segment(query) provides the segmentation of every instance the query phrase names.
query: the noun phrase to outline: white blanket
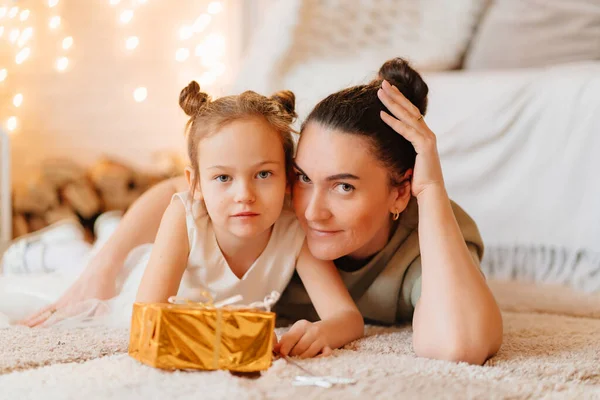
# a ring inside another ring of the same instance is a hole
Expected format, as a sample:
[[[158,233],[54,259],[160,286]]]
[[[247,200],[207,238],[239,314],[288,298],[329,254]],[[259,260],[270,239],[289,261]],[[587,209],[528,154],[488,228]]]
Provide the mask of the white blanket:
[[[460,72],[430,75],[426,77],[430,87],[430,108],[426,120],[437,135],[446,181],[450,195],[470,213],[478,223],[487,247],[484,263],[487,272],[497,277],[514,277],[540,281],[568,283],[587,290],[600,290],[600,182],[596,175],[600,172],[600,62],[592,62],[541,69],[470,73]]]

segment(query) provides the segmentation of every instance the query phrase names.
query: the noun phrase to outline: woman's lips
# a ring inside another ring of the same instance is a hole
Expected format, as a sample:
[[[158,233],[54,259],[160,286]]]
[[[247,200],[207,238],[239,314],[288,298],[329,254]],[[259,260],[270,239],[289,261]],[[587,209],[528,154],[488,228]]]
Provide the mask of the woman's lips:
[[[343,231],[339,230],[323,230],[319,229],[309,228],[309,231],[311,235],[324,238],[333,236]]]

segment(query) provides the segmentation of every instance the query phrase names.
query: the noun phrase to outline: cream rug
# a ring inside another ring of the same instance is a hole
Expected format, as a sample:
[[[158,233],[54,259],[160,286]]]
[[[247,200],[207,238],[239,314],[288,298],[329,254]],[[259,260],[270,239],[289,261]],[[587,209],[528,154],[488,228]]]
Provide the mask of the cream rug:
[[[304,373],[284,360],[276,360],[272,367],[256,379],[235,376],[225,372],[163,372],[140,364],[126,355],[127,333],[117,330],[72,330],[11,328],[0,330],[0,399],[96,399],[109,397],[139,399],[211,399],[234,398],[238,399],[291,398],[314,399],[383,399],[400,397],[409,398],[570,398],[577,399],[600,398],[600,295],[586,295],[559,287],[545,287],[511,283],[491,282],[492,287],[503,310],[505,326],[504,344],[499,354],[480,367],[417,358],[411,349],[411,327],[366,327],[366,337],[347,346],[328,358],[299,361],[302,366],[318,374],[355,378],[357,384],[330,388],[292,386],[293,378]]]

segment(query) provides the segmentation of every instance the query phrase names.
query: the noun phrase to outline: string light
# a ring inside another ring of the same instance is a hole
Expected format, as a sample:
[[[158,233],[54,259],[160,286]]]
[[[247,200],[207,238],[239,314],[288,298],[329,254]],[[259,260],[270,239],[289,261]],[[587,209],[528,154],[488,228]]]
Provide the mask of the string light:
[[[18,41],[18,45],[19,47],[23,47],[28,40],[33,36],[33,27],[29,27],[24,30],[21,33]]]
[[[135,102],[143,102],[147,97],[147,89],[144,87],[140,87],[136,88],[133,94]]]
[[[19,37],[20,33],[20,30],[18,29],[14,29],[10,32],[9,37],[9,39],[11,43],[15,43]]]
[[[26,47],[20,51],[17,55],[15,59],[15,61],[17,64],[21,64],[29,57],[30,53],[30,48],[28,47]]]
[[[126,47],[128,50],[132,50],[134,49],[138,46],[139,42],[139,41],[138,37],[134,36],[131,36],[126,39]]]
[[[56,65],[57,70],[61,72],[66,70],[69,64],[69,59],[66,57],[61,57],[57,60]]]
[[[203,13],[196,19],[193,25],[193,28],[195,33],[199,33],[203,31],[210,23],[212,18],[210,15]]]
[[[210,85],[216,81],[216,77],[215,74],[210,71],[204,73],[198,78],[198,82],[201,86],[204,85]]]
[[[19,10],[19,7],[15,6],[13,7],[12,7],[8,13],[8,17],[12,19],[16,16]]]
[[[189,49],[185,48],[181,48],[176,51],[176,60],[180,62],[187,60],[190,54]]]
[[[73,43],[73,39],[70,35],[69,37],[64,38],[62,42],[62,46],[64,50],[67,50],[72,47]]]
[[[223,10],[223,6],[221,2],[219,1],[214,1],[210,3],[207,8],[208,13],[212,14],[214,15],[219,13]]]
[[[132,10],[124,10],[120,15],[120,21],[124,24],[129,23],[132,19],[134,14]]]
[[[20,107],[23,101],[23,96],[20,92],[19,94],[16,94],[13,99],[13,103],[15,107]]]
[[[180,28],[179,35],[181,40],[186,40],[192,37],[194,33],[194,28],[191,26],[185,25]]]
[[[53,16],[50,20],[49,25],[50,29],[55,29],[59,27],[61,22],[61,20],[60,16]]]
[[[225,52],[226,41],[223,35],[213,33],[209,35],[200,43],[196,42],[195,48],[181,47],[176,50],[175,57],[178,62],[183,62],[189,59],[191,48],[199,58],[201,63],[206,69],[197,80],[203,85],[213,84],[226,70],[225,64],[220,59]],[[190,40],[197,34],[204,32],[210,25],[215,15],[222,13],[224,6],[222,1],[211,1],[203,13],[199,14],[195,20],[189,21],[179,29],[179,39],[184,40]],[[34,28],[21,25],[19,28],[12,26],[0,26],[0,37],[4,37],[6,31],[8,41],[23,48],[34,35]],[[0,6],[0,19],[6,17],[13,19],[18,17],[21,22],[28,21],[33,13],[28,9],[21,9],[17,6]],[[139,5],[146,4],[148,0],[129,0],[130,7],[117,13],[119,21],[123,24],[127,24],[131,22],[134,16],[134,9]],[[60,11],[49,15],[48,28],[54,31],[62,25]],[[147,87],[139,86],[133,92],[133,99],[139,103],[143,102],[147,99],[148,91]],[[16,64],[22,64],[31,56],[31,50],[28,46],[18,51],[15,57]],[[66,56],[59,56],[55,62],[56,71],[63,72],[69,69],[70,61]],[[140,40],[138,36],[128,36],[125,41],[126,50],[133,50],[137,48]],[[9,131],[15,131],[20,125],[17,116],[11,116],[6,122],[6,126]],[[75,44],[72,35],[62,38],[62,49],[69,50]],[[12,99],[14,107],[22,107],[24,98],[22,93],[16,93]],[[50,9],[56,8],[61,0],[44,0]],[[0,82],[4,82],[8,77],[8,71],[3,67],[0,71]],[[124,3],[120,0],[108,0],[111,7]]]
[[[16,117],[14,116],[13,116],[8,119],[6,126],[9,131],[13,131],[17,128],[18,124],[18,121]]]
[[[27,10],[23,10],[20,14],[20,20],[22,21],[26,21],[28,18],[30,14],[30,11],[26,9]]]

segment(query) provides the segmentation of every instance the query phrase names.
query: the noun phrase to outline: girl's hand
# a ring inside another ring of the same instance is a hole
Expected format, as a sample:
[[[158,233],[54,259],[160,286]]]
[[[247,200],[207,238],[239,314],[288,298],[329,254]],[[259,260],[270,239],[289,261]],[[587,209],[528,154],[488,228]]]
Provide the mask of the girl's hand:
[[[445,190],[440,160],[437,148],[436,137],[426,124],[418,108],[411,103],[396,87],[384,80],[378,92],[378,97],[387,108],[392,112],[393,117],[384,111],[380,112],[382,120],[398,133],[412,143],[417,154],[413,173],[412,186],[412,194],[417,198],[430,187],[439,187]]]
[[[278,344],[275,346],[274,351],[284,356],[298,356],[301,358],[310,358],[318,355],[327,356],[331,354],[332,350],[326,342],[324,335],[321,330],[319,325],[305,320],[299,320],[291,327],[289,331],[282,336]]]

